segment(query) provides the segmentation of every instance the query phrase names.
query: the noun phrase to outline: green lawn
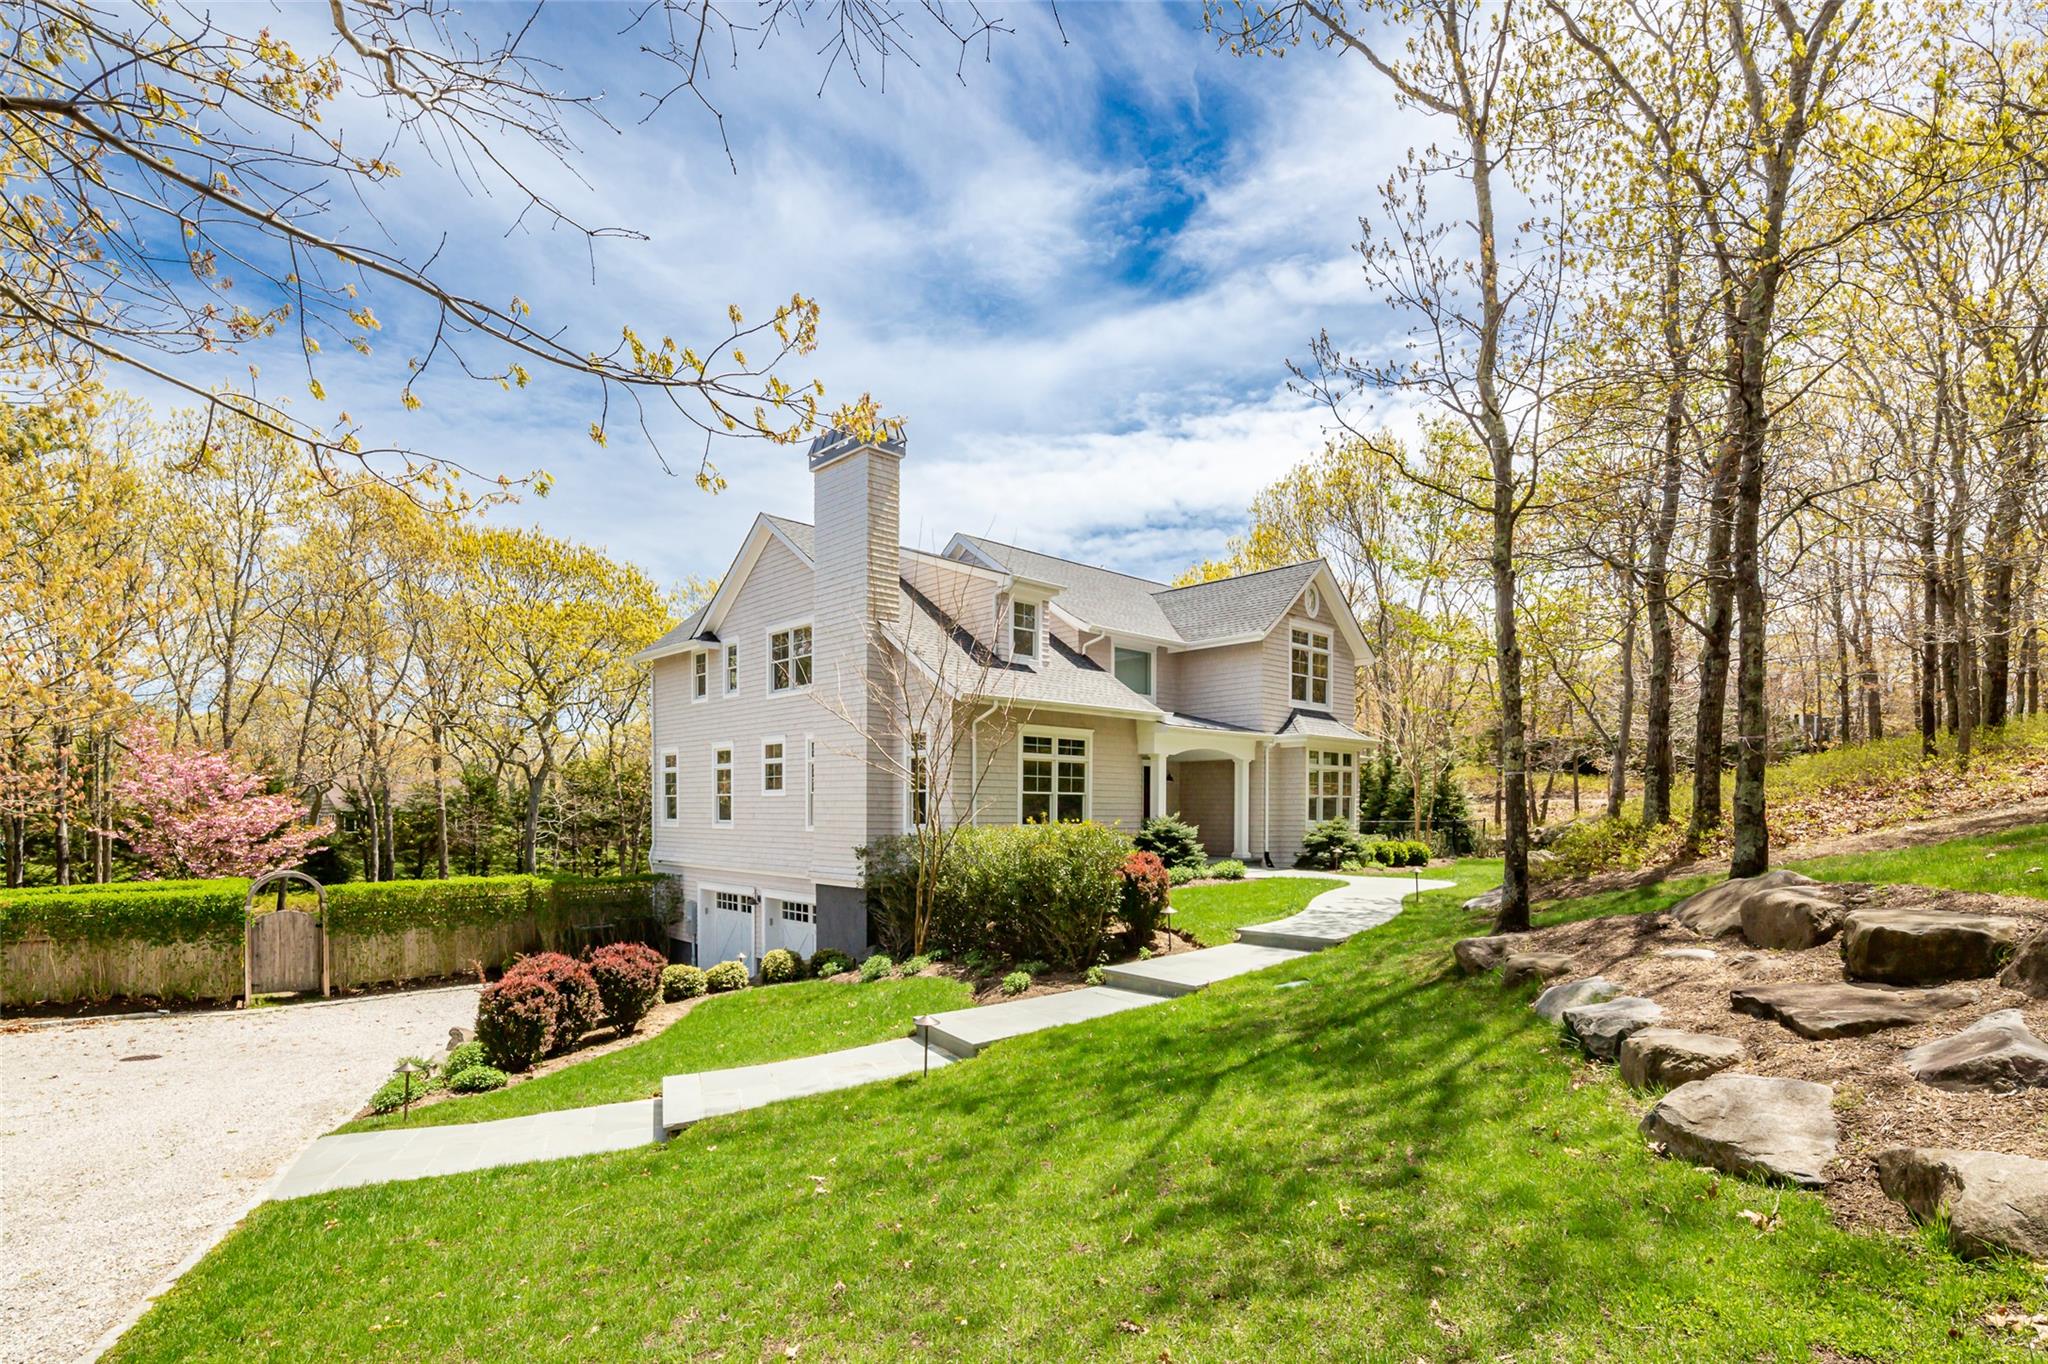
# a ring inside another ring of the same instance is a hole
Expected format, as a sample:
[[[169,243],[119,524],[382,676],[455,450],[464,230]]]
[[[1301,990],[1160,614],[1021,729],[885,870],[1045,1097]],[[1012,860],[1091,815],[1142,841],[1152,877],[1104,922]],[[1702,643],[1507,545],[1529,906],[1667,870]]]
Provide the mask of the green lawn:
[[[1340,879],[1275,877],[1243,881],[1177,887],[1170,892],[1174,927],[1189,934],[1206,947],[1232,942],[1239,927],[1295,914],[1319,894],[1344,884]]]
[[[1639,1106],[1607,1071],[1586,1067],[1494,980],[1448,970],[1448,943],[1478,926],[1458,902],[1495,882],[1497,864],[1461,865],[1458,884],[1347,945],[1171,1003],[1004,1043],[977,1060],[918,1077],[706,1121],[663,1147],[324,1195],[260,1208],[151,1310],[110,1356],[122,1362],[222,1359],[1231,1360],[1971,1360],[2033,1357],[1979,1325],[1995,1305],[2046,1306],[2039,1273],[2017,1264],[1963,1266],[1927,1237],[1873,1237],[1836,1229],[1817,1196],[1707,1174],[1651,1155],[1634,1127]],[[1743,1209],[1783,1218],[1761,1232]]]
[[[344,1132],[476,1122],[569,1108],[648,1098],[659,1093],[663,1076],[807,1056],[909,1035],[918,1014],[968,1006],[971,994],[966,984],[946,978],[918,977],[861,984],[809,981],[748,990],[707,999],[662,1032],[640,1042],[499,1091],[453,1099],[415,1110],[407,1123],[396,1113],[362,1119],[337,1129]]]
[[[1964,891],[2008,894],[2048,900],[2048,823],[1904,849],[1794,861],[1785,866],[1824,881],[1924,884]],[[1659,911],[1724,878],[1714,875],[1675,878],[1632,889],[1551,902],[1541,906],[1534,919],[1540,925],[1611,914]]]

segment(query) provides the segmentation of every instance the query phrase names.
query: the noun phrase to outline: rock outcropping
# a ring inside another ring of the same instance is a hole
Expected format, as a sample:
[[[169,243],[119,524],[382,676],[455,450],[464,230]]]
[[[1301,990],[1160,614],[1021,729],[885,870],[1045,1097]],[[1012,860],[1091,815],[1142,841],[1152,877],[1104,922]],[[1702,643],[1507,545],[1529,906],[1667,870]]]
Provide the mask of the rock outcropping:
[[[1780,870],[1765,873],[1756,877],[1732,879],[1708,888],[1680,902],[1669,911],[1673,919],[1688,929],[1707,937],[1716,937],[1742,931],[1742,907],[1750,897],[1781,889],[1814,887],[1821,884],[1795,872]]]
[[[1869,908],[1852,912],[1844,922],[1841,935],[1844,971],[1848,978],[1902,985],[1924,985],[1994,976],[2015,951],[2028,926],[2021,920],[1999,916],[1907,909]]]
[[[1977,992],[1966,989],[1911,990],[1896,987],[1829,982],[1805,982],[1740,987],[1730,992],[1734,1011],[1777,1021],[1800,1036],[1813,1039],[1850,1037],[1923,1022],[1976,1001]]]

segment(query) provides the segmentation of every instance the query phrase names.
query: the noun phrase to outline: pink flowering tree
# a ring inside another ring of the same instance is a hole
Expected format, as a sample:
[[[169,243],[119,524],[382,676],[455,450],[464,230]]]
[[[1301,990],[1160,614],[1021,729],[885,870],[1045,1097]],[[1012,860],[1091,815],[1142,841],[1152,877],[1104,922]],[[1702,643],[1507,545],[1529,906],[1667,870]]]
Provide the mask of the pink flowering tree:
[[[300,801],[288,794],[264,794],[262,777],[240,767],[229,754],[203,748],[169,749],[148,725],[135,725],[125,736],[130,755],[114,792],[123,812],[117,820],[119,835],[149,867],[151,876],[198,878],[255,874],[270,868],[295,865],[318,848],[329,830],[300,823]]]

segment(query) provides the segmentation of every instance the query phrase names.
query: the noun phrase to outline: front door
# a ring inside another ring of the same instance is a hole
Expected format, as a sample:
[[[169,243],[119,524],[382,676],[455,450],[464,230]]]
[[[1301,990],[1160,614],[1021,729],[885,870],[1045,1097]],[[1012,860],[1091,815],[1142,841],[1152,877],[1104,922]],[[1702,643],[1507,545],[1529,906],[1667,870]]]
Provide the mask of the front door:
[[[754,930],[758,896],[732,891],[706,891],[700,909],[698,965],[706,967],[730,960],[743,961],[751,974],[758,966],[754,951]]]

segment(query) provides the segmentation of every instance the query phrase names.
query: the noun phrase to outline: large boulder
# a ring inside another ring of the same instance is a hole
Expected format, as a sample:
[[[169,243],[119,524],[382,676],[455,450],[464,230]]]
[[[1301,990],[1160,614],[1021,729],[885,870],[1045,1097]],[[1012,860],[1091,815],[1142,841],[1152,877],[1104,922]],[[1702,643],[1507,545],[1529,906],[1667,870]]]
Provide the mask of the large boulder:
[[[1953,1249],[1966,1259],[2008,1253],[2035,1260],[2048,1259],[2048,1161],[1993,1152],[1901,1147],[1883,1151],[1875,1158],[1883,1192],[1925,1220],[1945,1208]]]
[[[1565,1029],[1590,1057],[1610,1062],[1616,1060],[1624,1042],[1629,1036],[1660,1021],[1664,1015],[1661,1006],[1646,998],[1627,996],[1600,1003],[1574,1006],[1564,1009],[1562,1016]]]
[[[1683,926],[1706,937],[1715,937],[1742,931],[1741,909],[1751,895],[1791,887],[1810,887],[1820,884],[1795,872],[1780,870],[1765,873],[1756,877],[1732,879],[1708,888],[1682,901],[1670,910],[1671,917]]]
[[[2048,1084],[2048,1046],[2030,1031],[2018,1009],[1998,1010],[1957,1033],[1908,1050],[1900,1058],[1901,1064],[1922,1082],[1944,1090],[2011,1090]]]
[[[1743,899],[1739,911],[1742,937],[1752,946],[1765,949],[1798,951],[1812,948],[1832,938],[1841,924],[1844,911],[1836,889],[1818,886],[1783,886],[1754,892]]]
[[[1993,976],[2014,952],[2028,927],[2023,921],[2007,917],[1909,909],[1865,908],[1850,914],[1843,923],[1841,936],[1845,975],[1851,978],[1903,985],[1920,985]]]
[[[1624,1081],[1637,1088],[1668,1088],[1707,1078],[1733,1066],[1743,1057],[1744,1048],[1736,1039],[1714,1034],[1702,1034],[1651,1026],[1632,1033],[1624,1040],[1619,1057],[1619,1068]]]
[[[1551,952],[1510,951],[1502,960],[1502,983],[1504,987],[1514,987],[1533,982],[1545,981],[1570,973],[1574,967],[1574,960],[1566,954]]]
[[[1806,1187],[1818,1187],[1826,1182],[1825,1168],[1836,1152],[1837,1131],[1831,1086],[1788,1078],[1726,1072],[1673,1088],[1643,1117],[1641,1131],[1671,1155],[1735,1174],[1763,1176]]]
[[[1530,1006],[1541,1018],[1554,1023],[1559,1022],[1566,1009],[1577,1005],[1598,1003],[1613,999],[1620,993],[1620,987],[1603,977],[1596,976],[1551,985],[1542,991]]]
[[[1731,1007],[1737,1012],[1776,1021],[1800,1036],[1813,1039],[1849,1037],[1924,1022],[1976,1001],[1978,992],[1968,989],[1912,990],[1887,986],[1826,982],[1803,982],[1739,987],[1731,991]]]
[[[2035,998],[2048,997],[2048,927],[2035,932],[2021,943],[2016,953],[1999,977],[1999,983],[2007,988],[2017,990]]]
[[[1504,887],[1496,887],[1464,902],[1462,907],[1468,911],[1488,913],[1498,913],[1504,897]]]
[[[1453,944],[1453,955],[1458,965],[1466,974],[1478,974],[1498,968],[1516,939],[1512,934],[1460,939]]]

